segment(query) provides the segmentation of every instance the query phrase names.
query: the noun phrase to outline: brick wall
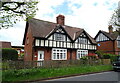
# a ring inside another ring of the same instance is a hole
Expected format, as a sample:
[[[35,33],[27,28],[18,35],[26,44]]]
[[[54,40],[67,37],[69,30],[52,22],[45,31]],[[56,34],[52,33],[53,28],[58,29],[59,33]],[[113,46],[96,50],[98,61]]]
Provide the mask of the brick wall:
[[[34,61],[36,61],[38,57],[38,51],[44,51],[44,60],[51,60],[52,56],[51,58],[52,54],[52,48],[46,48],[42,47],[44,48],[37,48],[39,47],[35,48],[34,57]],[[67,52],[67,60],[71,60],[69,59],[75,60],[76,58],[76,50],[72,50],[72,57],[69,56],[71,56],[70,53],[71,50],[68,49]]]
[[[33,58],[34,56],[33,60],[36,61],[38,60],[38,51],[44,51],[44,60],[51,60],[52,56],[52,48],[48,48],[40,47],[42,48],[39,47],[35,47],[37,48],[33,48],[35,49],[34,54]],[[67,60],[76,60],[76,51],[78,50],[72,49],[73,50],[67,49],[67,50]],[[94,53],[94,51],[89,51],[89,53]],[[72,56],[71,54],[72,51]]]
[[[24,56],[24,60],[27,61],[32,61],[33,57],[32,56],[32,52],[33,50],[32,49],[34,37],[33,39],[32,34],[30,26],[29,27],[27,32],[26,39],[24,49],[24,53],[25,51]]]
[[[38,51],[44,51],[44,60],[51,60],[51,56],[52,48],[35,48],[34,57],[34,61],[37,61],[38,59]]]
[[[107,41],[105,42],[97,42],[101,45],[99,46],[97,46],[97,50],[102,51],[108,51],[105,53],[110,53],[114,54],[113,50],[114,52],[114,42],[112,41]]]

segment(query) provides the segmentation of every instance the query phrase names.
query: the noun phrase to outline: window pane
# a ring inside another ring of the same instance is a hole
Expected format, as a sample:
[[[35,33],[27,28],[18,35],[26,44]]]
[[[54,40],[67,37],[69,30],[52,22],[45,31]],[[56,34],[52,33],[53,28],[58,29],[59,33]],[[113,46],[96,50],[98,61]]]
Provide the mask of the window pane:
[[[84,56],[87,55],[88,55],[88,50],[77,50],[77,59],[79,59]]]

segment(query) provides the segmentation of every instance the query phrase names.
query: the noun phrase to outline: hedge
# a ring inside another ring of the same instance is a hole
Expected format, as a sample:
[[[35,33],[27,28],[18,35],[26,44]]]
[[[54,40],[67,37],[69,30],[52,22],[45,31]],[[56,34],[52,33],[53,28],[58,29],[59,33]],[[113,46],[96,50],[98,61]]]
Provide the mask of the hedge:
[[[14,49],[6,48],[2,48],[2,60],[17,60],[18,58],[18,52]]]

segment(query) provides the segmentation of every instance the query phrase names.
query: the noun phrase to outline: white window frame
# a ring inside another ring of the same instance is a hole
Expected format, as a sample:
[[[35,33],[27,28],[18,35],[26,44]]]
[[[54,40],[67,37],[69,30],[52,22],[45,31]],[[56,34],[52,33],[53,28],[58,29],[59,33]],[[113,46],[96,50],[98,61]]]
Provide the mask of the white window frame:
[[[67,60],[67,49],[54,48],[52,50],[52,58],[51,56],[52,60]]]
[[[120,36],[118,36],[117,39],[117,47],[120,48]]]
[[[54,36],[56,41],[65,41],[65,35],[57,33],[56,32]]]
[[[77,58],[78,60],[84,56],[88,55],[88,50],[77,50]]]
[[[88,39],[86,38],[79,38],[79,43],[84,44],[88,44]]]
[[[39,41],[41,40],[37,39],[35,41],[35,46],[39,46]]]
[[[120,48],[120,40],[117,40],[117,47]]]

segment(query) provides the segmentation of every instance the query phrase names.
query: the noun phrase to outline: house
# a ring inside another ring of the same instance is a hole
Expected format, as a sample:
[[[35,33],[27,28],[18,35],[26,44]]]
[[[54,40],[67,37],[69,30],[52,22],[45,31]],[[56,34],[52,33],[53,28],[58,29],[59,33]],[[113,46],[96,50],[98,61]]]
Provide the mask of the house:
[[[97,48],[98,51],[103,51],[105,53],[109,53],[113,54],[120,55],[120,37],[118,32],[117,31],[113,31],[113,28],[111,24],[108,28],[109,32],[107,32],[100,30],[95,37],[96,42],[98,43]]]
[[[25,61],[33,61],[50,60],[73,60],[80,59],[82,56],[89,55],[89,53],[94,53],[96,50],[97,43],[96,42],[84,29],[73,27],[65,25],[65,17],[62,15],[58,15],[56,18],[57,23],[50,22],[37,19],[33,18],[27,21],[23,40],[24,49],[25,53],[24,58]]]
[[[15,49],[18,53],[18,59],[22,59],[24,55],[24,46],[12,46],[12,49]]]
[[[13,48],[11,46],[11,42],[4,41],[0,41],[0,48]]]

